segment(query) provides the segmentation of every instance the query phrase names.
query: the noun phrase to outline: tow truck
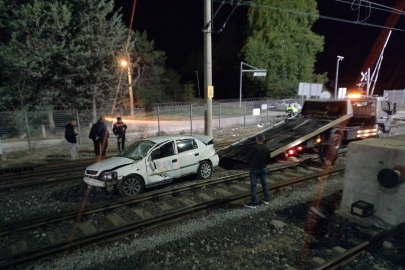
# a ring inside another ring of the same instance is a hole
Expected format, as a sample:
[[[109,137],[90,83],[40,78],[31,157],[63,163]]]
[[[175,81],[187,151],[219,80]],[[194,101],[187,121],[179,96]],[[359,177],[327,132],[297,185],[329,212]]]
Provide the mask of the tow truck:
[[[392,115],[396,114],[396,103],[392,103],[387,97],[367,96],[360,94],[352,94],[343,99],[318,99],[306,100],[300,113],[249,137],[221,149],[217,152],[220,158],[219,165],[227,169],[232,168],[237,163],[247,164],[245,156],[250,146],[255,145],[255,138],[258,134],[262,134],[266,137],[264,142],[270,150],[270,157],[274,161],[279,157],[284,158],[291,156],[296,156],[314,149],[324,142],[330,142],[337,150],[344,144],[357,140],[379,137],[384,133],[388,133],[391,127]]]

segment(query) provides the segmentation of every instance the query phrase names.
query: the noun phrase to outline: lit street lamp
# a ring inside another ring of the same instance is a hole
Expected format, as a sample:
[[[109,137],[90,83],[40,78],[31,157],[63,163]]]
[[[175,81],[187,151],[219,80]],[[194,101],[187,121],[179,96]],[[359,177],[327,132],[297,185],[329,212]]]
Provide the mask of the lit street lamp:
[[[337,92],[338,80],[339,62],[341,61],[345,58],[341,56],[337,56],[337,65],[336,70],[335,85],[334,97],[336,100],[337,96]]]
[[[130,115],[133,116],[134,114],[134,104],[133,95],[132,82],[132,78],[130,65],[129,61],[130,59],[128,56],[128,61],[126,60],[122,60],[121,63],[122,66],[125,67],[127,66],[128,68],[128,77],[129,91],[130,109]]]

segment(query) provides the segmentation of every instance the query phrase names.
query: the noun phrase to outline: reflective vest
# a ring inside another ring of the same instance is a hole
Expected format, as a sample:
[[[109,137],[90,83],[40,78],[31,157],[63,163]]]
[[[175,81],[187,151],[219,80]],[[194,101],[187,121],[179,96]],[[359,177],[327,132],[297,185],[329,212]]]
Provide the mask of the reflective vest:
[[[292,110],[294,114],[298,112],[298,109],[296,107],[292,107]]]
[[[288,105],[286,108],[286,112],[290,112],[294,110],[290,107]]]

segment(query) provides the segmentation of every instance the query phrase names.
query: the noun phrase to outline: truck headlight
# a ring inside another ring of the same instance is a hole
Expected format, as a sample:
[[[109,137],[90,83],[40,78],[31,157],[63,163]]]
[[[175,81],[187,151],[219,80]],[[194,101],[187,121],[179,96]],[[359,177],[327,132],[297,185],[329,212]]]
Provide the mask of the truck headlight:
[[[99,177],[99,179],[103,181],[107,181],[112,180],[117,178],[117,172],[103,172]]]

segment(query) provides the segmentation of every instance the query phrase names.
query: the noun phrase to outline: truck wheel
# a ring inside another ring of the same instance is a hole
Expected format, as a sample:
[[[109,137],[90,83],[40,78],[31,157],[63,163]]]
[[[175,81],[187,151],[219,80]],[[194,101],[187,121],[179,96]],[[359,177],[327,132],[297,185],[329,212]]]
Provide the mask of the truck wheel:
[[[123,179],[119,185],[119,190],[121,195],[124,196],[131,196],[142,193],[144,189],[144,183],[142,179],[138,176],[134,175],[132,175]]]
[[[337,152],[339,150],[342,144],[342,136],[339,134],[335,133],[331,138],[330,142],[333,144]]]
[[[378,126],[377,132],[377,136],[375,137],[379,138],[382,138],[383,136],[384,131],[382,127],[380,126]]]

